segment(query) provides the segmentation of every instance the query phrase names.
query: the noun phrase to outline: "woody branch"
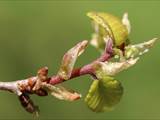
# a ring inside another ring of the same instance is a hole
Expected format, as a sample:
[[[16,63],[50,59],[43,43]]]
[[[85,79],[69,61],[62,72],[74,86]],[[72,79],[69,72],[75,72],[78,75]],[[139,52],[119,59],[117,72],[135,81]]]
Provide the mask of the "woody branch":
[[[43,79],[44,84],[46,82],[52,85],[58,84],[63,82],[66,81],[66,80],[58,75],[53,75],[52,77],[48,77],[47,79],[48,68],[47,67],[43,67],[45,68],[41,68],[38,72],[38,75],[30,78],[25,79],[21,80],[19,80],[12,82],[0,82],[0,90],[6,90],[10,92],[17,93],[15,94],[20,95],[24,92],[33,93],[35,92],[34,89],[36,83],[39,79],[39,77],[37,76],[45,76],[44,81]],[[105,51],[104,52],[99,58],[90,63],[79,68],[75,69],[72,70],[70,78],[67,80],[73,79],[73,78],[88,74],[92,76],[94,76],[94,70],[92,66],[92,64],[99,61],[102,62],[107,61],[112,55],[112,43],[108,44],[108,46],[109,49]]]
[[[123,45],[119,48],[124,55],[125,53],[126,59],[127,57],[126,61],[120,61],[120,63],[116,63],[112,65],[105,63],[106,62],[116,54],[113,48],[113,42],[111,38],[109,38],[106,42],[106,46],[104,51],[101,56],[92,62],[79,68],[73,70],[75,62],[78,57],[85,49],[88,43],[88,41],[83,41],[79,43],[68,51],[67,52],[63,57],[60,69],[57,74],[50,77],[48,77],[48,68],[44,67],[39,70],[38,69],[37,75],[23,80],[19,80],[12,82],[0,82],[0,90],[5,90],[14,93],[18,96],[20,101],[22,105],[28,112],[37,114],[38,110],[38,108],[32,101],[29,96],[31,94],[35,94],[39,96],[46,96],[50,92],[51,94],[59,99],[67,100],[71,101],[81,98],[80,94],[77,93],[73,91],[70,91],[62,87],[54,87],[54,85],[62,83],[62,82],[70,80],[76,77],[82,76],[87,74],[93,76],[91,77],[96,77],[95,72],[96,70],[95,65],[101,66],[103,70],[104,69],[106,73],[112,75],[117,73],[135,64],[138,59],[132,59],[133,57],[137,57],[137,55],[140,55],[147,52],[145,51],[152,47],[152,46],[156,39],[153,39],[147,42],[142,43],[134,45],[125,46]]]

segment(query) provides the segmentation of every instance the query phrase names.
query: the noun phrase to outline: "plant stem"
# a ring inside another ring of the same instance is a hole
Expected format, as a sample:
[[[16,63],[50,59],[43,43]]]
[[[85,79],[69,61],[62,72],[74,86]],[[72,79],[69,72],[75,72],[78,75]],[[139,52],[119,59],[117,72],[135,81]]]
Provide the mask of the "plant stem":
[[[91,63],[84,66],[80,68],[74,69],[72,72],[70,79],[66,80],[65,80],[59,76],[57,76],[59,75],[53,76],[49,79],[49,83],[53,85],[61,83],[65,81],[71,80],[73,78],[88,74],[94,76],[94,71],[93,66],[92,68],[93,63],[98,62],[103,62],[108,60],[112,55],[107,53],[104,53],[100,56],[102,57],[100,57]]]

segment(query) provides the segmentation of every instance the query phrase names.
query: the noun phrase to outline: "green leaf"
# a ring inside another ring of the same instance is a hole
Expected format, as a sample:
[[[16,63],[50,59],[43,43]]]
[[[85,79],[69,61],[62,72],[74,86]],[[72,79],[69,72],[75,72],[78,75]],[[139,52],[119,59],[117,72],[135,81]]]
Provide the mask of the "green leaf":
[[[110,76],[114,76],[120,72],[129,68],[136,64],[136,62],[137,62],[139,58],[136,58],[132,59],[126,60],[119,62],[113,62],[109,61],[108,63],[108,61],[104,62],[97,62],[93,64],[94,70],[95,70],[95,74],[98,79],[100,79],[107,75]]]
[[[122,87],[120,82],[114,79],[113,78],[113,77],[106,76],[104,77],[102,78],[104,79],[94,80],[90,87],[89,91],[85,99],[85,101],[90,109],[93,111],[98,112],[109,111],[113,109],[116,104],[118,104],[122,96],[123,92],[123,87]]]
[[[126,25],[124,25],[120,19],[108,13],[98,12],[90,12],[86,14],[88,15],[87,16],[91,18],[92,20],[93,25],[95,32],[93,35],[93,37],[91,41],[91,44],[97,48],[101,50],[104,50],[105,44],[105,40],[107,37],[111,37],[114,41],[114,45],[115,47],[120,46],[124,43],[125,43],[128,37],[128,31]]]

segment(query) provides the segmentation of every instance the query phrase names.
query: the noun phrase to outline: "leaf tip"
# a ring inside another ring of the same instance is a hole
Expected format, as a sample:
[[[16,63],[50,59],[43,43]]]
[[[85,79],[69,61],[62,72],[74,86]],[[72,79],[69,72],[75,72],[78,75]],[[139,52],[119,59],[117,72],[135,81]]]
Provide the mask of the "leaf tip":
[[[126,12],[123,14],[122,21],[122,22],[126,27],[128,31],[129,34],[131,31],[131,26],[130,22],[128,18],[128,12]]]
[[[154,38],[146,42],[147,45],[151,47],[153,46],[158,39],[159,38]]]

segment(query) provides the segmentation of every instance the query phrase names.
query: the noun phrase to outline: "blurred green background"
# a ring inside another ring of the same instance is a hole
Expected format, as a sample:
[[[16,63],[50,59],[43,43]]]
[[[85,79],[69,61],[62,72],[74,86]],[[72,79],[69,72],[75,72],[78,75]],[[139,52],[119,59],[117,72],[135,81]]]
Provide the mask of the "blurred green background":
[[[97,11],[109,12],[120,17],[121,17],[123,13],[127,11],[132,25],[132,30],[130,37],[133,43],[136,43],[148,40],[154,37],[160,37],[160,2],[157,0],[133,0],[135,1],[119,0],[108,1],[103,0],[73,1],[75,0],[33,1],[0,1],[0,81],[12,81],[29,77],[35,75],[37,70],[41,67],[45,66],[49,66],[49,75],[56,74],[62,57],[65,52],[78,42],[85,39],[90,39],[93,31],[91,27],[89,18],[86,16],[86,12],[94,10]],[[97,114],[89,110],[84,103],[83,99],[88,89],[91,82],[89,76],[83,76],[67,82],[65,84],[77,90],[82,93],[83,97],[81,100],[72,103],[68,102],[60,101],[50,96],[44,97],[38,97],[34,95],[32,97],[39,106],[41,111],[40,115],[40,119],[160,119],[160,80],[159,76],[160,62],[159,52],[160,50],[158,41],[148,54],[144,55],[136,65],[130,69],[119,74],[117,77],[122,83],[124,87],[124,94],[122,100],[116,107],[114,111]],[[21,106],[15,95],[6,92],[0,91],[0,119],[31,119],[34,117],[27,113]],[[95,59],[100,54],[91,46],[89,46],[85,52],[78,60],[76,66],[80,66],[88,63]]]

